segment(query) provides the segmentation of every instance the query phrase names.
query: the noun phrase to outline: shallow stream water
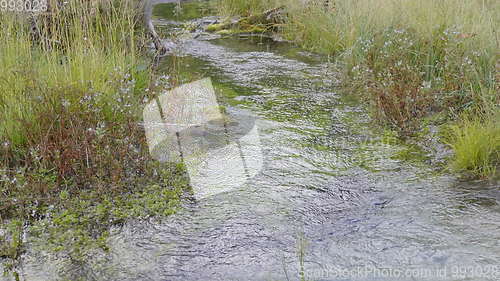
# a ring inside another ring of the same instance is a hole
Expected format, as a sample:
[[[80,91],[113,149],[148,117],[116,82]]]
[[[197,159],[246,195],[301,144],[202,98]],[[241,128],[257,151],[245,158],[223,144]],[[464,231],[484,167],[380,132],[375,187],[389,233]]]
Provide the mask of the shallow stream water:
[[[461,182],[452,176],[437,172],[429,155],[400,144],[371,123],[365,105],[352,95],[338,93],[338,82],[334,66],[327,58],[306,52],[288,43],[278,43],[265,38],[248,36],[225,38],[204,34],[193,36],[188,34],[168,43],[176,49],[163,59],[158,71],[167,75],[175,68],[180,84],[207,77],[212,79],[219,101],[229,112],[250,111],[256,118],[265,163],[260,173],[238,189],[186,204],[178,213],[161,221],[131,222],[113,232],[109,240],[110,252],[86,263],[67,267],[65,261],[26,255],[21,275],[28,280],[51,280],[67,276],[79,276],[85,280],[448,280],[500,280],[500,186],[479,182]],[[191,3],[180,9],[174,4],[164,4],[156,8],[157,23],[169,31],[181,30],[182,22],[198,17],[204,4]],[[399,156],[405,153],[414,153],[418,159],[409,161]]]

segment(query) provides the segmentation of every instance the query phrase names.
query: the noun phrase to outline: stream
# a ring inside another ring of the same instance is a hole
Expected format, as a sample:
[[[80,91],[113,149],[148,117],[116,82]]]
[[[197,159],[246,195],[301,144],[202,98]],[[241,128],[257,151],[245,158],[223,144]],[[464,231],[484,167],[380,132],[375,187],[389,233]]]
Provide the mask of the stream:
[[[29,252],[24,259],[21,275],[28,280],[338,280],[500,280],[500,190],[498,185],[481,182],[464,182],[436,168],[431,154],[398,142],[390,133],[374,126],[369,117],[367,106],[354,95],[339,92],[339,77],[332,62],[328,58],[307,52],[291,44],[257,36],[234,36],[226,38],[211,34],[181,34],[168,43],[174,50],[161,61],[158,72],[168,75],[174,67],[180,82],[186,83],[210,76],[219,102],[230,112],[252,112],[258,128],[264,165],[259,173],[237,189],[192,202],[186,202],[181,210],[166,219],[129,223],[112,231],[109,241],[110,251],[82,264],[67,266],[67,261]],[[180,7],[175,4],[160,4],[155,9],[155,21],[163,32],[180,32],[184,21],[208,22],[213,18],[197,19],[207,3],[193,2]]]

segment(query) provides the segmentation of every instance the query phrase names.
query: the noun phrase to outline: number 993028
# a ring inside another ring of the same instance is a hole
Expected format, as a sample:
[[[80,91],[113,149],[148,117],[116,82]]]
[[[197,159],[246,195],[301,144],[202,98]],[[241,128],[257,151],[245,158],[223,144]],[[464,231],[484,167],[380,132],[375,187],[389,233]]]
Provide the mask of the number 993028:
[[[44,12],[48,10],[47,0],[0,0],[0,12]]]

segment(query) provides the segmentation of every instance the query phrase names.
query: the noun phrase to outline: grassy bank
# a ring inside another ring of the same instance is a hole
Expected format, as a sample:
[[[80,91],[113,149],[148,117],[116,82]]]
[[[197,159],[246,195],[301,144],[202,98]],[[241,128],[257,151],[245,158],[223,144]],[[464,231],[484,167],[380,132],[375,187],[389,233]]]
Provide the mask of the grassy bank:
[[[221,0],[217,4],[220,13],[224,16],[257,14],[274,7],[285,6],[284,23],[279,26],[279,32],[286,38],[308,49],[333,56],[344,74],[344,89],[362,93],[370,101],[374,119],[396,130],[403,137],[411,136],[421,129],[423,121],[434,115],[436,125],[453,122],[450,130],[458,133],[447,134],[447,141],[456,153],[452,168],[469,171],[475,176],[492,177],[500,161],[498,153],[489,153],[498,149],[499,131],[489,124],[498,124],[500,98],[498,80],[498,67],[500,63],[498,55],[499,39],[497,28],[500,24],[500,5],[498,1],[476,0],[414,1],[364,0],[358,1],[336,0],[312,0],[308,1],[294,0]],[[489,133],[476,135],[478,126]],[[464,135],[472,139],[464,142]],[[471,117],[477,126],[471,126]],[[464,163],[464,159],[468,159],[468,164],[457,164]],[[486,142],[479,139],[486,136]]]
[[[63,250],[74,259],[84,258],[88,250],[99,246],[105,248],[104,242],[109,227],[126,219],[146,217],[152,214],[169,214],[175,211],[181,193],[186,184],[181,167],[161,165],[150,160],[143,130],[140,125],[143,103],[150,98],[152,90],[148,91],[151,74],[143,53],[144,39],[137,1],[103,1],[71,1],[53,7],[51,12],[32,18],[26,14],[0,13],[0,195],[0,258],[15,260],[23,250],[23,233],[29,232],[33,236],[43,236],[47,242],[45,246],[53,250]]]

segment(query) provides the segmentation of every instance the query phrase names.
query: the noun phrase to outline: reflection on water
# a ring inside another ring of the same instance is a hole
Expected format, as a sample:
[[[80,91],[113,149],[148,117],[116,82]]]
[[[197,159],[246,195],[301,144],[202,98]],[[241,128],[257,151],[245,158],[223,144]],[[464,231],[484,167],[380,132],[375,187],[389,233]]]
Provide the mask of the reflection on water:
[[[201,35],[197,40],[187,39],[178,44],[176,61],[182,84],[207,76],[212,77],[218,101],[224,105],[229,115],[237,116],[242,112],[251,112],[255,117],[263,160],[263,170],[240,188],[186,204],[183,210],[161,222],[130,222],[122,228],[114,230],[110,238],[110,252],[82,264],[71,267],[44,258],[33,252],[27,253],[24,274],[31,280],[41,280],[48,268],[59,268],[58,275],[83,276],[89,280],[299,280],[302,272],[306,280],[499,280],[500,248],[500,209],[499,186],[495,184],[458,182],[451,176],[436,174],[432,167],[403,161],[395,157],[404,147],[396,142],[385,142],[378,131],[370,126],[365,107],[351,96],[338,94],[335,90],[337,79],[329,64],[288,45],[274,43],[260,39],[211,39]],[[393,275],[412,268],[421,275]],[[164,68],[167,72],[173,58],[166,58]],[[384,269],[390,270],[392,275],[376,275]],[[476,272],[465,270],[473,266]],[[250,137],[248,143],[256,143]],[[188,134],[200,135],[197,131]]]

